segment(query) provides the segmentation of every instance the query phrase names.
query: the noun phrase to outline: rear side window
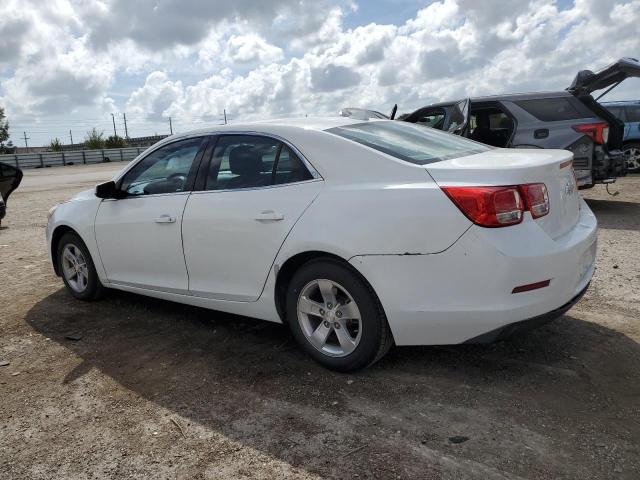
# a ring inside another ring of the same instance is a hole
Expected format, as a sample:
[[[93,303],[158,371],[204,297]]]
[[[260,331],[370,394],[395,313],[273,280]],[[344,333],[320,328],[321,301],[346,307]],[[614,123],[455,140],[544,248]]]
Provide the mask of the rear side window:
[[[629,122],[640,122],[640,106],[629,106],[625,108],[626,112],[626,121]]]
[[[617,106],[615,107],[605,107],[610,113],[620,120],[624,122],[626,121],[626,117],[625,112],[623,107]]]
[[[488,151],[492,148],[452,134],[445,133],[431,128],[400,121],[373,121],[328,129],[327,131],[392,156],[411,163],[422,165],[449,159],[461,157]]]
[[[566,97],[560,97],[556,98],[545,98],[526,100],[514,102],[519,106],[539,120],[544,121],[559,121],[593,117],[593,113],[577,99]]]
[[[313,178],[306,167],[298,157],[288,146],[273,138],[249,135],[229,135],[220,137],[216,145],[208,176],[206,190],[229,190],[255,188],[278,184],[286,184],[309,180]]]

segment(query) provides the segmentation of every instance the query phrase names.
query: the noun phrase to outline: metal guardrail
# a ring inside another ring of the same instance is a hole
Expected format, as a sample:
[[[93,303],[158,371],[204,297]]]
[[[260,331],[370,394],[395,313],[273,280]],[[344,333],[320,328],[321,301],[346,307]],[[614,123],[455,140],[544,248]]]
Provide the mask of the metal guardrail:
[[[78,164],[90,164],[101,163],[111,161],[130,161],[146,150],[147,147],[128,147],[119,149],[83,150],[76,151],[9,154],[0,155],[0,162],[11,164],[21,169],[30,168],[41,168],[49,166],[58,166]]]

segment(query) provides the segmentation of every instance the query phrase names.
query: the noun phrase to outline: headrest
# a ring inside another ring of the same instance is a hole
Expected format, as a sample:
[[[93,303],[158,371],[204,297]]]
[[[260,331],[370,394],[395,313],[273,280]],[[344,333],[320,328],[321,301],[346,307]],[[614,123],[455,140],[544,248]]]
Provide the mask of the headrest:
[[[236,175],[243,175],[256,176],[261,174],[264,169],[262,158],[262,154],[253,147],[244,145],[246,146],[238,146],[232,149],[229,155],[229,163],[231,172]]]

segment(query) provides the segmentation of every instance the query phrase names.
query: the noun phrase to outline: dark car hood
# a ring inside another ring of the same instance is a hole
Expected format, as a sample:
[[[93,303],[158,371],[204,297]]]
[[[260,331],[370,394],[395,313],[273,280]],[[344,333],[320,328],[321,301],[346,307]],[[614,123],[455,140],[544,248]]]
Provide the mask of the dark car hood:
[[[636,59],[628,57],[624,57],[595,73],[589,70],[583,70],[578,73],[571,84],[566,90],[575,95],[588,95],[595,91],[609,87],[618,83],[630,77],[640,77],[640,62]]]

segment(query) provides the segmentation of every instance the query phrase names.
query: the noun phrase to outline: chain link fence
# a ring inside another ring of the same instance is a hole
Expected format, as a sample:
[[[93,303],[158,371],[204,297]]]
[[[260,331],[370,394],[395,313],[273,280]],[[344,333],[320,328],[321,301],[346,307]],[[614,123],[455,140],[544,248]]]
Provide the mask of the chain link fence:
[[[7,154],[0,155],[0,162],[11,164],[21,169],[32,168],[38,168],[79,164],[91,164],[118,161],[130,161],[146,150],[147,147],[130,147],[118,149],[82,150],[77,151]]]

